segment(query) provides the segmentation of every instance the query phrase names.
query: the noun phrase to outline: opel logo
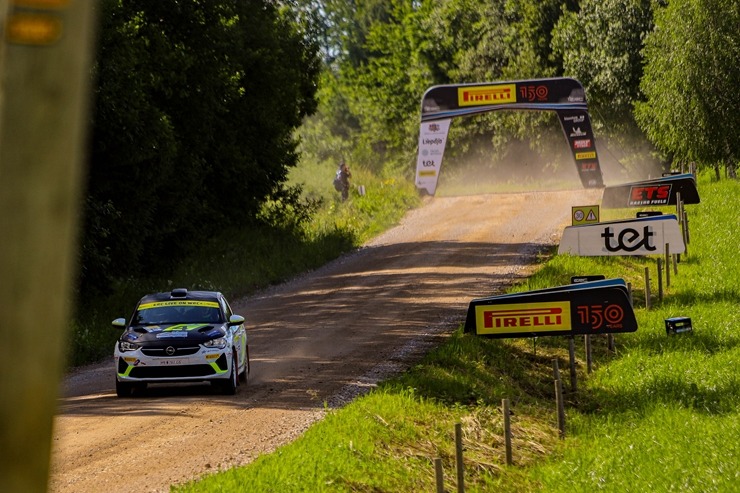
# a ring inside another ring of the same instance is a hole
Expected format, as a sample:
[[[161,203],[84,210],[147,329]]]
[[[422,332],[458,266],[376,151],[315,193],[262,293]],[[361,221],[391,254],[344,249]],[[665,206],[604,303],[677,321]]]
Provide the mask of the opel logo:
[[[165,351],[168,356],[171,356],[175,354],[176,350],[174,347],[170,346],[168,346]]]

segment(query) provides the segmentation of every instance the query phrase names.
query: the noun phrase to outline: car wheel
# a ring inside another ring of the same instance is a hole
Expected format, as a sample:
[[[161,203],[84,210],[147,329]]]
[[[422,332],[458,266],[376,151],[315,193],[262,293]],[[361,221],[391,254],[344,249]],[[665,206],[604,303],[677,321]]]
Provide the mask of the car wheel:
[[[221,383],[221,389],[223,394],[228,395],[234,395],[238,386],[238,362],[235,354],[232,354],[232,367],[229,376],[229,378]]]
[[[118,397],[131,397],[134,387],[131,383],[125,382],[121,382],[116,379],[116,393]]]
[[[239,378],[240,376],[240,380],[243,384],[247,384],[249,379],[250,365],[249,351],[249,347],[248,346],[246,347],[245,358],[246,358],[244,370],[240,373]]]

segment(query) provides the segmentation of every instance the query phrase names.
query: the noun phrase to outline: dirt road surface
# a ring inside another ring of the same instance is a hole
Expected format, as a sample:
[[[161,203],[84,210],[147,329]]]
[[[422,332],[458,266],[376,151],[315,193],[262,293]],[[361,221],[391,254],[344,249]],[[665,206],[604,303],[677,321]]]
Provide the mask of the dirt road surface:
[[[122,399],[115,397],[113,360],[81,369],[65,378],[54,430],[50,491],[64,493],[169,492],[169,485],[182,483],[216,471],[249,462],[296,438],[323,414],[325,401],[331,408],[342,405],[383,379],[403,370],[414,359],[455,329],[464,319],[469,299],[495,293],[531,272],[532,262],[543,248],[556,242],[564,226],[570,223],[571,206],[598,203],[593,191],[527,193],[430,199],[422,208],[409,212],[401,223],[364,247],[313,272],[249,298],[232,301],[234,311],[247,317],[252,368],[249,384],[233,396],[217,395],[208,385],[150,386],[146,396]]]

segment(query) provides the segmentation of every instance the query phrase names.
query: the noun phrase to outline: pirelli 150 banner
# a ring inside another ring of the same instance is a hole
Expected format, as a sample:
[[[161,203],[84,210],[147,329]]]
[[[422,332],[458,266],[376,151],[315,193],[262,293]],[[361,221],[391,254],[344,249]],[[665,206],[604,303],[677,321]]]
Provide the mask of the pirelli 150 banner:
[[[609,279],[562,286],[541,290],[476,299],[470,302],[465,325],[465,331],[492,338],[510,338],[635,332],[638,328],[625,281],[621,279]]]
[[[422,98],[421,119],[416,174],[416,186],[433,195],[436,189],[451,120],[458,117],[500,110],[544,110],[556,112],[573,156],[583,186],[587,188],[599,188],[604,186],[586,101],[584,88],[577,80],[569,78],[552,78],[532,80],[436,86],[429,88]]]

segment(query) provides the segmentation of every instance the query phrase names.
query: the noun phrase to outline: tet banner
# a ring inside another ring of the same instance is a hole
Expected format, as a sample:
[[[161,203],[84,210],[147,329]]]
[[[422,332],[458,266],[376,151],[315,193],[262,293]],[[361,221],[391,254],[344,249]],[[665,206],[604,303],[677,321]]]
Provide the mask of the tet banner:
[[[622,256],[662,254],[665,252],[665,244],[669,245],[669,254],[680,254],[685,252],[685,245],[676,215],[661,215],[632,219],[606,222],[590,225],[568,226],[564,230],[558,250],[558,254],[569,254],[577,256]]]

